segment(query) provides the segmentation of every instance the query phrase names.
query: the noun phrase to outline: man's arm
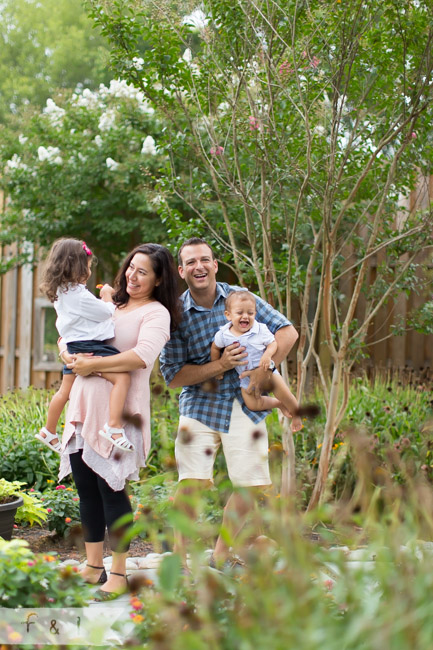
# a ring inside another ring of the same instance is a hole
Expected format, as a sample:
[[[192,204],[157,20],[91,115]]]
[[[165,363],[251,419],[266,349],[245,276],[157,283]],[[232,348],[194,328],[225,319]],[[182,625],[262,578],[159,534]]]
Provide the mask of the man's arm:
[[[298,333],[293,325],[282,327],[275,332],[275,338],[278,345],[278,349],[276,353],[273,357],[274,362],[277,366],[280,365],[283,360],[285,360],[293,347],[299,336]]]
[[[189,364],[185,364],[175,375],[168,385],[171,388],[195,385],[216,377],[231,369],[241,365],[246,365],[247,361],[244,360],[247,355],[244,352],[245,348],[236,343],[224,348],[224,352],[218,360],[199,365]]]

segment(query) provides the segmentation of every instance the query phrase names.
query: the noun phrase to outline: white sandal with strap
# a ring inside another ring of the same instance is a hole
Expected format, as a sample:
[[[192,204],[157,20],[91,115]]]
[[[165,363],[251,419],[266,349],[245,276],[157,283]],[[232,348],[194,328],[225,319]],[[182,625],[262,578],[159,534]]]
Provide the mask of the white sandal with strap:
[[[113,445],[122,450],[122,451],[131,452],[135,451],[135,446],[126,438],[124,428],[117,428],[109,427],[108,424],[104,424],[103,430],[99,430],[99,435],[110,441]],[[113,438],[113,434],[121,434],[121,436],[117,438]]]
[[[61,443],[58,438],[58,434],[52,434],[46,427],[42,427],[39,433],[35,434],[35,438],[44,444],[49,448],[60,454],[61,452]],[[57,443],[52,443],[53,439],[57,439]],[[44,435],[40,435],[43,433]]]

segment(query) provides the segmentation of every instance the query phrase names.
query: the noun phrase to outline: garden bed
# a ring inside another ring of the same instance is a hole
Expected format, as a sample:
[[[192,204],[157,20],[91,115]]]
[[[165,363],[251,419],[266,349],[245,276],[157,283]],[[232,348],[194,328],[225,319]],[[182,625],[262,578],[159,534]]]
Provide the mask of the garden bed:
[[[30,548],[34,553],[55,554],[62,561],[69,559],[81,561],[85,559],[84,549],[80,548],[73,537],[69,536],[64,537],[60,536],[54,532],[39,526],[19,526],[13,530],[13,539],[22,539],[28,542]],[[141,557],[153,551],[152,545],[138,537],[132,539],[130,550],[130,555],[136,557]],[[104,556],[110,556],[110,550],[107,542],[104,548]]]

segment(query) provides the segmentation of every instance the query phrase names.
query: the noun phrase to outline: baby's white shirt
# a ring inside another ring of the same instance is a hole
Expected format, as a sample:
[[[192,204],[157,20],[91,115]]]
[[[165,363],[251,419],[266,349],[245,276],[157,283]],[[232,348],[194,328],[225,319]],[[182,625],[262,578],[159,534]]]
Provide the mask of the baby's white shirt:
[[[66,289],[58,288],[57,293],[57,300],[53,303],[57,314],[56,327],[60,335],[66,343],[74,341],[91,340],[103,341],[114,337],[114,324],[112,317],[115,310],[115,305],[97,298],[88,290],[84,284],[70,285]]]
[[[238,342],[246,348],[248,365],[238,366],[234,369],[240,374],[245,371],[253,369],[257,367],[264,352],[267,346],[275,340],[275,337],[265,324],[255,321],[251,329],[241,335],[237,336],[233,334],[229,331],[232,326],[231,321],[220,327],[214,338],[215,345],[219,348],[224,348],[233,343]]]

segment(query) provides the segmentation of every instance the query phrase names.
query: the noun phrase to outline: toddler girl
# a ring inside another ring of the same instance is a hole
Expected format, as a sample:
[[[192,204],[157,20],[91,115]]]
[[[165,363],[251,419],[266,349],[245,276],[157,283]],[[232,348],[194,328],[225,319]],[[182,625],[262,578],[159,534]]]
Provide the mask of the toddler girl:
[[[96,298],[86,287],[86,283],[91,273],[92,252],[83,241],[70,238],[62,238],[53,244],[46,263],[41,289],[53,304],[57,314],[56,326],[61,338],[67,344],[60,356],[67,350],[70,354],[85,353],[92,353],[96,356],[110,356],[120,352],[106,341],[114,337],[114,324],[112,318],[115,309],[111,291],[101,292],[102,299]],[[122,414],[130,383],[129,373],[101,373],[101,376],[113,384],[109,405],[109,420],[99,434],[124,451],[132,452],[135,446],[126,438],[122,422]],[[46,424],[35,437],[50,448],[60,453],[61,445],[56,431],[59,418],[68,399],[75,375],[64,365],[61,386],[50,402]]]
[[[274,336],[265,324],[256,321],[256,304],[254,295],[246,290],[232,291],[227,297],[225,303],[225,315],[229,322],[218,330],[211,347],[211,360],[216,360],[220,357],[222,349],[238,341],[248,355],[248,366],[238,366],[235,370],[240,374],[247,370],[253,369],[259,366],[266,370],[273,369],[269,390],[274,393],[275,397],[263,395],[258,398],[246,392],[250,380],[248,376],[240,380],[242,396],[247,407],[252,411],[267,410],[278,408],[288,417],[292,418],[292,431],[299,431],[302,427],[301,418],[297,415],[298,403],[281,376],[276,369],[272,358],[277,350],[277,343]]]

